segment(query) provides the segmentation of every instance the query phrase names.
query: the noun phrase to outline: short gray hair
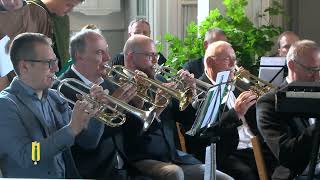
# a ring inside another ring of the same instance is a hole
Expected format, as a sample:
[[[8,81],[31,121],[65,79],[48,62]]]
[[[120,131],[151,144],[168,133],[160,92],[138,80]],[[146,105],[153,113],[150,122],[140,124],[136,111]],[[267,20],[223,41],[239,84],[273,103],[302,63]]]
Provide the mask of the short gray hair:
[[[225,32],[221,29],[219,28],[214,28],[207,30],[207,32],[205,33],[205,37],[204,39],[206,42],[207,40],[209,44],[213,42],[214,41],[212,37],[213,34],[218,34],[226,36]]]
[[[144,24],[148,25],[149,29],[150,32],[151,30],[150,29],[150,25],[148,21],[144,18],[136,18],[131,21],[130,22],[128,26],[128,33],[130,33],[131,28],[133,25],[134,24],[139,22],[146,23]]]
[[[301,40],[296,42],[290,47],[290,48],[288,52],[286,57],[287,61],[287,62],[293,60],[297,60],[305,56],[306,55],[306,51],[312,49],[316,50],[320,50],[320,49],[317,43],[313,41],[309,40]]]
[[[82,30],[75,34],[71,37],[70,42],[69,50],[71,57],[73,61],[76,61],[76,54],[77,52],[81,52],[85,51],[86,45],[86,37],[91,34],[103,36],[101,33],[102,32],[98,29],[82,29]]]

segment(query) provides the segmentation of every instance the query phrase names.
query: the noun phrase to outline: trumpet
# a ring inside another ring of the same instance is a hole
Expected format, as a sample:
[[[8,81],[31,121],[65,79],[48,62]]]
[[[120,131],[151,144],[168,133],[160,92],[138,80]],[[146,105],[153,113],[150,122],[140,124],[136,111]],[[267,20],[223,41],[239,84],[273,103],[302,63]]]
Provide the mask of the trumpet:
[[[248,84],[250,84],[249,90],[253,91],[256,95],[258,97],[259,97],[273,89],[276,89],[277,87],[270,83],[257,77],[253,75],[247,70],[242,67],[235,66],[235,71],[236,69],[235,75],[233,79],[234,81],[239,80],[240,80]],[[246,91],[240,87],[236,86],[240,91]]]
[[[183,89],[187,87],[184,87],[184,84],[181,79],[176,76],[178,75],[176,75],[178,71],[176,69],[166,66],[155,64],[154,67],[156,74],[162,74],[170,80],[168,81],[173,81],[179,83],[179,84],[182,90]],[[192,100],[190,101],[200,101],[199,97],[206,94],[211,87],[213,87],[213,85],[195,78],[194,78],[196,86],[196,95],[192,97]]]
[[[72,104],[75,104],[75,102],[69,98],[68,98],[62,93],[61,89],[64,85],[69,88],[82,95],[82,98],[89,102],[94,107],[98,108],[98,112],[96,113],[94,117],[105,124],[111,127],[118,127],[125,123],[126,119],[125,114],[119,111],[117,107],[119,107],[128,112],[135,115],[140,118],[143,122],[143,130],[146,131],[152,123],[156,115],[155,108],[152,108],[148,111],[144,111],[140,109],[134,107],[110,95],[106,94],[106,97],[108,101],[116,105],[116,107],[112,107],[110,105],[100,102],[89,94],[78,88],[78,87],[82,87],[89,92],[90,88],[87,85],[80,81],[76,79],[72,78],[68,78],[61,80],[54,78],[60,82],[57,88],[58,93],[63,99]]]
[[[174,89],[162,85],[162,83],[152,79],[140,75],[120,65],[116,65],[112,67],[108,65],[104,65],[107,69],[107,74],[106,78],[111,79],[115,78],[114,77],[114,76],[118,76],[120,77],[122,81],[127,82],[134,83],[138,90],[138,96],[147,102],[151,103],[153,106],[158,107],[164,107],[168,104],[169,100],[167,96],[161,96],[167,100],[164,103],[162,102],[159,104],[146,93],[146,90],[150,89],[150,85],[151,86],[155,87],[156,89],[152,89],[151,87],[151,89],[155,94],[159,94],[157,92],[156,88],[159,89],[170,95],[170,97],[176,98],[179,102],[179,107],[180,111],[184,110],[188,105],[190,102],[192,98],[193,93],[191,89],[189,88],[183,91],[178,91]],[[149,86],[147,86],[139,82],[134,82],[133,77],[137,75],[145,82],[147,82]],[[121,86],[121,82],[115,84]]]

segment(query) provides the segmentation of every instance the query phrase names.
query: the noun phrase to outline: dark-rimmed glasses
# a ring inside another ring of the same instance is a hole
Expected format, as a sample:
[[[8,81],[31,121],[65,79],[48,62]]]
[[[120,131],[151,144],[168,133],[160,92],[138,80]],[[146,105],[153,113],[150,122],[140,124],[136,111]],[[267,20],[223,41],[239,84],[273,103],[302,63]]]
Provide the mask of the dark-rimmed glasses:
[[[297,60],[293,60],[294,62],[304,69],[310,73],[319,73],[320,71],[320,67],[308,67],[304,65],[298,61]]]
[[[158,60],[160,56],[159,55],[158,53],[149,53],[137,52],[133,52],[131,53],[137,54],[141,54],[146,56],[147,58],[148,56],[148,60],[151,61],[154,59]]]
[[[57,65],[59,60],[57,59],[46,59],[42,60],[25,60],[23,61],[34,62],[43,63],[47,63],[49,68],[50,69],[56,65]]]

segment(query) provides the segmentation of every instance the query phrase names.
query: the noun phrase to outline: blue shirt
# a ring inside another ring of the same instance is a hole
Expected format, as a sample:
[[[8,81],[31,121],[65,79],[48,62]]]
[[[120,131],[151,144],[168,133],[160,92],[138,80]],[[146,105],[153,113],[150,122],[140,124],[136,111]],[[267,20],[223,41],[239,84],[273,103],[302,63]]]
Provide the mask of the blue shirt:
[[[28,96],[30,96],[32,100],[33,105],[37,108],[39,112],[42,116],[49,130],[50,134],[58,130],[55,121],[56,121],[53,112],[52,108],[49,103],[47,98],[48,94],[48,89],[44,90],[43,94],[41,99],[39,99],[35,91],[29,86],[24,83],[20,80],[18,82],[24,90]],[[58,174],[61,174],[60,178],[65,178],[65,164],[63,159],[62,152],[61,152],[55,156],[56,161],[55,162],[55,166],[58,171]]]

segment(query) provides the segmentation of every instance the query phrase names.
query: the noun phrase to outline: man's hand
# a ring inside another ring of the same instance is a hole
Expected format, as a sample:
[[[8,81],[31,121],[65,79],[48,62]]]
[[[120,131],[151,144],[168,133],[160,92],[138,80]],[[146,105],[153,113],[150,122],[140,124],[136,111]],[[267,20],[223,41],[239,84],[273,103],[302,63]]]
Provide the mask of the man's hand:
[[[234,108],[237,113],[237,114],[240,119],[243,118],[246,113],[250,107],[256,103],[257,97],[255,93],[251,91],[243,91],[238,97],[235,102],[235,106]]]
[[[193,74],[192,74],[185,70],[182,69],[178,71],[178,74],[180,78],[181,78],[183,83],[185,83],[184,87],[188,87],[192,89],[193,92],[195,92],[196,86],[196,82]]]
[[[112,95],[114,97],[118,99],[128,103],[130,101],[136,96],[137,92],[137,88],[131,83],[127,83],[117,89]]]
[[[93,105],[88,102],[85,100],[79,100],[75,102],[74,108],[71,117],[70,126],[73,131],[75,136],[79,134],[84,128],[86,128],[90,119],[91,118],[97,113],[98,109],[99,108],[93,108]]]

